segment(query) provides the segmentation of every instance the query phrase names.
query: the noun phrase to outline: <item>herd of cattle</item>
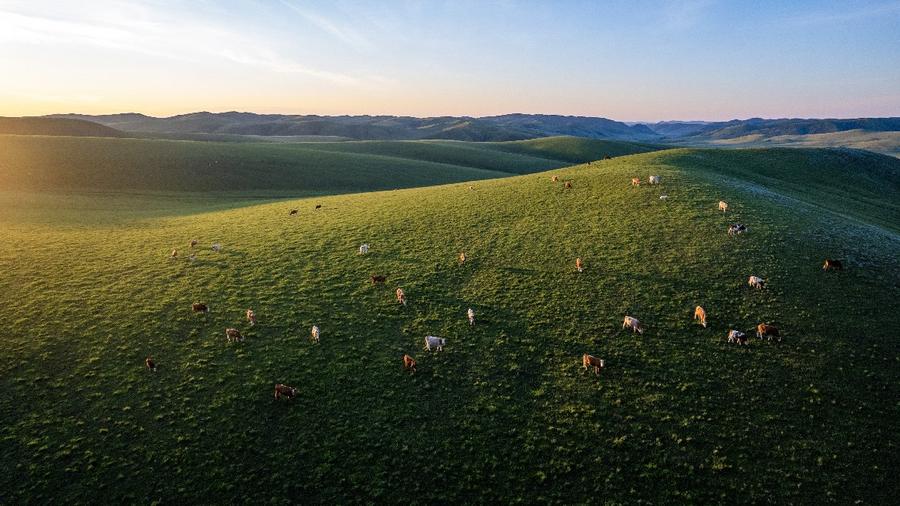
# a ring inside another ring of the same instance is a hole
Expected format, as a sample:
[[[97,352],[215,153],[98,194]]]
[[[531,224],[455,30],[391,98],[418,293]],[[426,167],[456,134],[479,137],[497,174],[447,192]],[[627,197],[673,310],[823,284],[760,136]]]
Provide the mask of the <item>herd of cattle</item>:
[[[756,328],[756,338],[781,341],[781,334],[776,326],[761,322]],[[586,353],[582,357],[582,368],[586,370],[591,369],[598,376],[605,365],[605,360]],[[424,338],[424,350],[441,352],[446,343],[446,338],[429,335]],[[297,396],[298,389],[279,383],[274,388],[274,399],[291,399]],[[629,329],[634,333],[643,334],[644,326],[637,318],[625,315],[622,328]],[[745,345],[750,342],[745,333],[735,329],[729,329],[726,342]],[[417,361],[411,356],[405,353],[402,357],[402,369],[414,374],[417,370]],[[225,328],[225,335],[228,342],[240,342],[245,339],[237,328]],[[696,306],[693,319],[707,328],[707,314],[703,306]],[[823,271],[843,270],[842,261],[826,258],[823,267]],[[730,237],[749,231],[746,226],[739,223],[729,225],[727,232]],[[748,285],[755,289],[764,289],[766,280],[752,274],[748,280]],[[210,313],[209,305],[196,301],[192,306],[193,313]],[[395,292],[397,302],[405,306],[408,302],[404,289],[399,286]],[[251,309],[247,309],[245,315],[250,326],[257,325],[256,313]],[[320,339],[320,328],[313,324],[310,334],[311,340],[317,344]],[[157,365],[151,355],[144,360],[148,371],[157,372]],[[386,283],[387,275],[371,275],[370,280],[373,285]],[[469,325],[475,326],[475,311],[470,307],[466,313]],[[647,178],[650,185],[661,185],[661,176],[652,175]],[[575,270],[581,274],[584,270],[584,263],[580,257],[575,260]],[[358,254],[365,255],[369,253],[370,247],[367,242],[358,247]],[[730,208],[726,201],[718,201],[718,209],[725,213]],[[630,180],[633,187],[638,187],[642,184],[640,178],[635,177]],[[460,264],[466,262],[466,252],[459,252],[458,259]],[[215,252],[220,252],[221,244],[212,244],[211,249]],[[191,240],[189,244],[192,250],[200,243],[196,240]],[[564,189],[572,189],[571,181],[564,181]],[[173,249],[171,255],[173,259],[178,257],[178,249]],[[550,180],[558,183],[559,177],[553,175]],[[292,216],[297,214],[297,210],[293,209],[288,213]],[[196,257],[192,253],[189,258],[192,262]],[[660,199],[666,200],[667,195],[661,195]],[[320,209],[322,205],[317,205],[316,210]]]

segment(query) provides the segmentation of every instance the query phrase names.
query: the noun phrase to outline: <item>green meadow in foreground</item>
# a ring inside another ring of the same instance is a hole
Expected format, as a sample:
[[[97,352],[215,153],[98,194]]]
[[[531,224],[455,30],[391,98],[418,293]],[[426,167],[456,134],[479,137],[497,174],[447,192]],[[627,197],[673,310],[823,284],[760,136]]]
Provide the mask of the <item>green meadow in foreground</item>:
[[[890,503],[896,500],[900,421],[900,160],[852,150],[684,150],[640,154],[537,174],[417,189],[334,196],[208,211],[189,198],[154,204],[143,218],[134,207],[123,221],[93,217],[92,196],[4,197],[0,217],[0,304],[6,315],[0,365],[0,502],[178,503],[535,502],[671,503]],[[737,346],[724,341],[729,328],[749,332],[761,321],[778,325],[785,340]],[[606,359],[599,377],[580,368],[583,352]],[[299,388],[298,399],[273,401],[275,382]],[[642,336],[620,329],[625,314],[639,318],[647,328]],[[443,353],[422,350],[426,334],[447,338]],[[662,185],[630,187],[631,176],[661,175]],[[690,321],[695,305],[707,308],[708,329]],[[224,328],[237,327],[247,336],[243,343],[226,343]],[[419,361],[415,376],[400,370],[405,352]],[[824,258],[842,259],[844,272],[822,272]],[[751,274],[766,279],[766,289],[752,290],[745,284]],[[729,238],[725,228],[738,221],[750,232]],[[191,314],[191,302],[209,303],[210,314]],[[200,240],[196,261],[188,261],[190,239]],[[243,311],[254,309],[260,322],[249,328]],[[395,302],[396,287],[406,290],[408,306]],[[321,344],[308,339],[313,324],[321,328]],[[157,374],[144,369],[148,354],[159,364]],[[372,274],[388,276],[384,286],[369,283]],[[470,306],[477,314],[474,328],[465,319]],[[573,269],[576,256],[586,262],[583,274]],[[719,199],[731,204],[726,214],[715,209]],[[371,246],[369,255],[356,254],[362,242]]]

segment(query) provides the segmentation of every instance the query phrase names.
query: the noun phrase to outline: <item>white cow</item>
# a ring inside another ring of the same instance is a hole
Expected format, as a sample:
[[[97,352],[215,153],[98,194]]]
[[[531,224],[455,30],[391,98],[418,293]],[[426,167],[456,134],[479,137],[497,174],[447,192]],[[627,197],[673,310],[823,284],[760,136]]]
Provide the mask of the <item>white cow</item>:
[[[764,286],[765,280],[759,277],[751,275],[748,280],[748,285],[753,288],[761,289],[765,287]]]
[[[669,197],[666,195],[660,195],[659,199],[661,200],[665,200]]]
[[[359,247],[359,254],[361,254],[363,255],[368,253],[369,249],[369,246],[366,242]]]
[[[311,331],[311,337],[314,342],[319,343],[320,334],[320,330],[318,326],[314,325],[313,324]]]
[[[442,351],[444,345],[446,341],[446,339],[433,336],[425,336],[425,349],[431,352],[432,346],[436,348],[437,351]]]
[[[649,184],[653,185],[654,184],[660,184],[660,176],[656,175],[650,175],[648,179]]]
[[[734,342],[741,344],[747,344],[746,334],[740,331],[732,329],[728,334],[727,340],[729,343]]]
[[[467,311],[467,317],[470,324],[470,326],[474,326],[475,322],[475,313],[471,307]]]
[[[215,252],[219,252],[221,249],[221,245],[218,243],[211,245],[211,249]]]
[[[726,212],[728,205],[725,201],[719,201],[718,205],[718,209],[724,212]]]
[[[630,328],[634,332],[641,333],[642,335],[644,329],[639,320],[630,316],[625,316],[623,323],[623,328]]]

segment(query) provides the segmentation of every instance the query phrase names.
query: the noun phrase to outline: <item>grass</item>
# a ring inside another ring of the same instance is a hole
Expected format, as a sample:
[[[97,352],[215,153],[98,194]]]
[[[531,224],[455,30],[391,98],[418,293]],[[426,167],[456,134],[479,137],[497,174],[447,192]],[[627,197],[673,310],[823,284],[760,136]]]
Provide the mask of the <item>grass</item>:
[[[542,171],[571,164],[573,160],[584,162],[610,156],[658,149],[649,145],[559,137],[543,140],[485,145],[463,142],[393,141],[279,143],[235,143],[133,139],[15,136],[0,136],[0,188],[7,190],[42,192],[119,192],[142,193],[180,192],[219,193],[252,192],[273,196],[302,196],[395,189],[503,177],[515,173]]]
[[[644,154],[524,176],[429,188],[335,196],[195,213],[191,199],[172,204],[178,213],[151,212],[143,219],[91,221],[87,203],[49,207],[36,196],[27,223],[6,210],[0,214],[0,307],[9,308],[0,366],[0,502],[354,503],[359,502],[510,502],[709,503],[714,502],[889,503],[900,491],[894,477],[900,440],[900,321],[895,310],[900,278],[900,244],[896,214],[898,161],[855,152],[675,150]],[[776,323],[784,332],[785,342],[731,346],[724,341],[728,328],[748,329],[760,322]],[[581,353],[603,357],[608,365],[599,378],[580,370]],[[167,259],[169,250],[201,240],[197,262]],[[288,403],[271,400],[276,381],[299,387],[301,397]],[[648,328],[640,337],[620,329],[624,314],[639,317]],[[448,338],[444,353],[422,351],[426,333]],[[630,188],[631,176],[662,175],[662,186]],[[691,323],[692,308],[701,303],[709,313],[709,329]],[[399,358],[407,352],[420,362],[415,377],[402,373]],[[751,232],[733,239],[724,233],[728,222],[748,223]],[[846,272],[822,273],[825,257],[845,259]],[[222,332],[233,325],[247,335],[245,343],[227,344]],[[766,290],[752,291],[744,284],[751,273],[767,279]],[[860,183],[835,189],[849,163]],[[286,210],[315,203],[324,208],[291,219]],[[256,311],[260,324],[250,329],[242,319],[248,306]],[[193,301],[210,303],[210,315],[191,315]],[[392,292],[403,286],[410,305],[397,306]],[[142,368],[148,353],[160,364],[156,375]],[[308,342],[311,325],[322,328],[321,345]],[[572,191],[550,181],[551,174],[574,181]],[[387,274],[387,286],[371,286],[368,276]],[[478,324],[470,329],[464,312],[474,307]],[[719,198],[732,204],[725,216],[714,208]],[[574,272],[574,257],[585,259],[585,273]],[[21,208],[29,203],[0,198],[0,204]],[[372,245],[369,256],[355,255],[362,242]],[[207,249],[215,241],[224,245],[219,255]],[[470,259],[458,265],[459,250]]]
[[[783,135],[768,137],[758,134],[749,135],[727,139],[703,141],[691,140],[689,144],[715,147],[759,148],[778,147],[811,148],[831,147],[836,148],[842,147],[867,150],[900,158],[900,132],[892,131],[879,131],[849,130],[839,132],[816,134],[794,135]]]

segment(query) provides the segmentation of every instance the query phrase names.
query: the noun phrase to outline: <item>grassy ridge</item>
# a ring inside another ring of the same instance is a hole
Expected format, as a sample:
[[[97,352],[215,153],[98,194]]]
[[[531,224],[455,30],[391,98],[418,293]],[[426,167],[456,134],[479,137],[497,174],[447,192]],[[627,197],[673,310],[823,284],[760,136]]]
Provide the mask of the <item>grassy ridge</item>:
[[[540,171],[569,164],[574,156],[580,161],[596,159],[608,153],[623,154],[648,150],[649,146],[578,139],[557,138],[507,146],[503,143],[483,146],[474,143],[400,142],[296,143],[227,143],[151,140],[56,137],[0,136],[0,189],[33,191],[230,192],[251,191],[298,195],[357,192],[401,188],[502,177],[511,173]]]
[[[838,177],[849,155],[832,151],[723,152],[686,150],[644,154],[552,172],[575,185],[569,192],[543,174],[432,188],[321,198],[323,210],[292,219],[284,211],[312,202],[279,203],[184,217],[149,218],[143,222],[65,227],[0,219],[0,269],[0,306],[14,308],[0,355],[0,496],[11,502],[33,501],[164,502],[363,502],[405,497],[424,502],[582,501],[591,496],[614,502],[889,502],[899,491],[893,475],[898,447],[900,323],[891,308],[900,292],[900,244],[894,223],[865,206],[825,213],[805,202],[818,192],[815,184],[797,189],[794,178]],[[740,347],[723,342],[728,328],[748,329],[763,320],[783,329],[786,342]],[[203,248],[196,263],[168,260],[167,252],[193,238],[225,246],[220,255]],[[580,354],[587,352],[606,358],[607,368],[599,379],[580,370]],[[300,387],[300,399],[274,403],[270,391],[276,381]],[[861,184],[854,195],[889,205],[897,195]],[[639,337],[620,330],[624,314],[640,317],[649,330]],[[445,352],[428,354],[420,349],[426,333],[448,338]],[[847,272],[826,275],[819,269],[824,256],[846,259]],[[661,187],[630,188],[630,176],[662,175]],[[245,344],[225,344],[223,328],[236,325],[248,335]],[[399,370],[403,352],[418,358],[420,372],[411,378]],[[706,306],[711,324],[706,330],[689,320],[696,304]],[[749,224],[749,234],[729,239],[724,228],[733,220]],[[744,286],[750,273],[768,279],[768,289],[753,292]],[[888,161],[871,178],[895,180],[898,162]],[[255,308],[261,324],[251,330],[241,319],[246,308]],[[147,373],[141,362],[148,353],[158,358],[159,374]],[[402,285],[410,300],[408,307],[397,306],[392,291]],[[191,315],[190,302],[209,302],[210,315]],[[387,287],[372,287],[366,279],[376,273],[389,276]],[[312,323],[322,327],[321,345],[306,339]],[[465,322],[465,308],[474,307],[479,324],[471,330]],[[791,172],[792,179],[756,172],[768,168]],[[714,209],[719,198],[733,205],[727,216]],[[574,257],[585,258],[586,272],[574,273]],[[370,256],[354,254],[361,242],[372,244]],[[454,257],[463,249],[471,259],[460,267]]]

